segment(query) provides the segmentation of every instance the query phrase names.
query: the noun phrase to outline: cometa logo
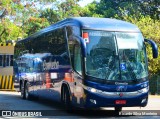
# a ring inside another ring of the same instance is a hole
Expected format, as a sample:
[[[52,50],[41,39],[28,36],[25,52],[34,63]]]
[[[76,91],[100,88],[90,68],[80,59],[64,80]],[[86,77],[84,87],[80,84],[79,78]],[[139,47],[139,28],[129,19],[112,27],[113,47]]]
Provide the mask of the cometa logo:
[[[122,92],[127,90],[127,87],[125,86],[119,86],[115,89],[119,92]]]
[[[54,60],[52,63],[52,61],[48,62],[44,61],[43,63],[44,65],[44,69],[48,70],[51,69],[59,69],[59,61]]]
[[[54,62],[52,62],[52,68],[54,69],[58,69],[59,67],[59,61],[54,60]]]

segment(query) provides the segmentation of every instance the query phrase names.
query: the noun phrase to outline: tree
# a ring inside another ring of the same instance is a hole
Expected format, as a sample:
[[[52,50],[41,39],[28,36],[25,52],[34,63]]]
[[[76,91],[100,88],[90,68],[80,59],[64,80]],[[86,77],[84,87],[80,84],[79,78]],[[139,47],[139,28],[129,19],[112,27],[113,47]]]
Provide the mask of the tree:
[[[160,19],[160,15],[159,17],[160,13],[160,0],[140,0],[139,3],[140,1],[140,6],[142,10],[142,14],[144,15],[148,15],[152,17],[150,18]]]
[[[5,40],[17,40],[18,37],[25,37],[29,34],[33,33],[40,29],[49,25],[47,21],[42,18],[38,18],[41,10],[39,7],[40,5],[41,7],[44,5],[56,0],[46,0],[48,1],[38,0],[1,0],[0,3],[0,23],[1,21],[0,30],[0,40],[1,42],[5,42]],[[32,18],[35,18],[36,20],[30,23],[27,21],[31,21]],[[40,21],[44,21],[44,23],[43,23]]]
[[[27,35],[31,35],[37,31],[41,30],[41,29],[46,27],[49,26],[49,22],[46,20],[48,19],[42,18],[31,17],[27,20],[29,21],[26,21],[26,24],[28,25],[24,25],[23,30],[24,28],[24,30]]]
[[[12,10],[11,4],[12,0],[1,0],[0,3],[0,14],[1,12],[0,16],[0,20],[3,20],[1,19],[5,18],[5,16],[9,14]]]
[[[82,10],[78,3],[79,0],[65,0],[62,2],[55,2],[54,7],[52,7],[45,9],[42,11],[41,12],[40,17],[45,18],[49,21],[50,24],[52,24],[63,19],[70,17],[76,17],[81,15],[82,14]]]
[[[65,1],[59,4],[58,6],[59,14],[62,16],[60,17],[64,19],[65,18],[76,16],[80,16],[81,8],[78,3],[80,0],[65,0]]]
[[[40,19],[41,18],[46,18],[48,20],[49,24],[52,24],[63,19],[61,15],[59,14],[57,10],[54,10],[50,8],[47,9],[43,10],[45,11],[41,11]]]
[[[1,42],[5,42],[7,40],[17,40],[18,37],[22,37],[22,29],[14,24],[14,23],[11,22],[7,19],[3,20],[2,19],[0,26],[0,34],[1,32],[0,37]]]
[[[92,12],[89,14],[97,14],[101,16],[102,15],[104,17],[114,17],[116,13],[119,17],[120,16],[122,15],[121,10],[126,11],[122,13],[125,14],[123,13],[130,15],[135,14],[138,18],[140,14],[148,16],[147,15],[151,16],[151,18],[154,18],[159,19],[160,15],[159,17],[160,11],[160,0],[100,0],[100,2],[99,3],[94,1],[95,2],[91,3],[92,5],[94,3],[95,5],[95,7],[93,11],[89,11]],[[90,3],[88,6],[85,7],[90,7]]]
[[[16,14],[15,8],[20,9],[20,6],[18,0],[16,3],[17,3],[15,7],[15,2],[14,0],[13,1],[11,0],[1,0],[0,3],[0,24],[1,22],[0,27],[0,40],[1,42],[5,42],[5,40],[16,40],[17,38],[22,36],[22,32],[21,34],[22,31],[20,27],[19,27],[15,24],[14,23],[15,14]]]
[[[104,17],[104,15],[99,13],[98,14],[97,7],[97,2],[96,1],[92,2],[92,3],[87,5],[86,7],[82,8],[82,11],[80,15],[86,17]]]

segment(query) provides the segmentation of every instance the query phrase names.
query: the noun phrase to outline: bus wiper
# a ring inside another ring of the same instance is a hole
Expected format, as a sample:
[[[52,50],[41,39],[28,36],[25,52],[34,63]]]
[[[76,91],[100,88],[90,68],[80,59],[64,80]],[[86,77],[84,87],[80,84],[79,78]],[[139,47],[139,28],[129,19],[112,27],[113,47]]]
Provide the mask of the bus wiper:
[[[111,70],[109,67],[106,67],[107,70],[106,71],[105,79],[106,81],[109,77]]]

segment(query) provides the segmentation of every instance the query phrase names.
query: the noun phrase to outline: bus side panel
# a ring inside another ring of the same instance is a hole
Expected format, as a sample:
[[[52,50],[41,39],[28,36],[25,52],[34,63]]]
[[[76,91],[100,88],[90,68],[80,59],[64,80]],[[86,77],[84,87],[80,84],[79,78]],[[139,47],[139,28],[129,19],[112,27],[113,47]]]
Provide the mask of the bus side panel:
[[[62,82],[64,79],[67,83],[71,82],[70,69],[71,69],[70,66],[62,56],[57,56],[49,55],[42,58],[41,57],[42,61],[41,63],[43,67],[43,68],[41,72],[37,72],[36,75],[36,86],[35,90],[38,94],[41,97],[50,99],[58,101],[60,101],[61,97],[61,88]]]

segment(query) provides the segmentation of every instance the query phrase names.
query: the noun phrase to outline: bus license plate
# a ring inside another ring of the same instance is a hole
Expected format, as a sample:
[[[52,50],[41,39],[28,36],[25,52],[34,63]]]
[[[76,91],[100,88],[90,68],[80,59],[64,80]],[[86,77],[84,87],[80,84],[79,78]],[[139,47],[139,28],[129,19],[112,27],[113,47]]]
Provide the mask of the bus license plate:
[[[117,100],[116,99],[115,104],[126,104],[126,100]]]

